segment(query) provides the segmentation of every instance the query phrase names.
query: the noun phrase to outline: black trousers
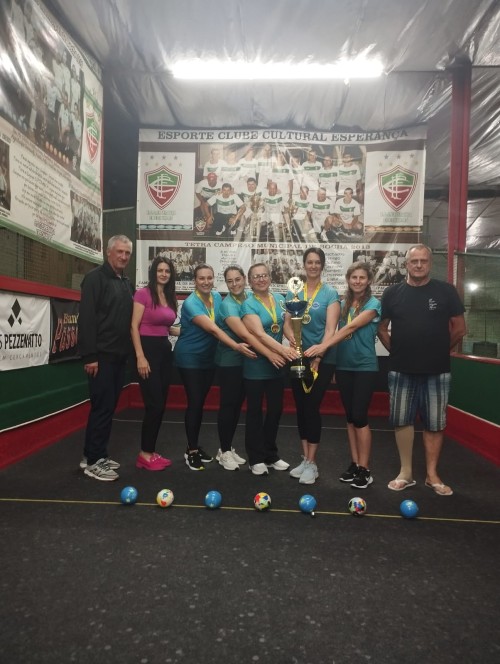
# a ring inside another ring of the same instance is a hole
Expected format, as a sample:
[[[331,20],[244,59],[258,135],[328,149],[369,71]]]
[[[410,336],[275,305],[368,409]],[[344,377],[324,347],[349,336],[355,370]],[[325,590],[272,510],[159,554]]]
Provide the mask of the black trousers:
[[[145,452],[151,453],[155,452],[158,435],[161,425],[169,389],[172,380],[173,360],[171,344],[167,337],[141,336],[141,343],[146,358],[149,363],[151,371],[147,378],[137,377],[144,404],[144,414],[141,433],[141,449]]]
[[[336,379],[343,405],[346,412],[346,416],[347,422],[352,424],[357,428],[362,428],[368,425],[368,411],[377,380],[378,372],[370,371],[353,371],[337,370],[336,375]]]
[[[320,407],[327,389],[331,382],[335,371],[335,365],[320,362],[317,379],[314,382],[311,392],[307,394],[304,390],[302,385],[302,381],[296,378],[292,378],[291,385],[296,407],[297,424],[301,440],[306,440],[310,443],[315,444],[319,444],[321,436],[322,426],[322,420],[320,412]]]
[[[242,405],[245,398],[245,387],[243,377],[243,370],[242,366],[222,366],[218,368],[218,378],[220,390],[220,402],[217,421],[218,427],[218,433],[222,453],[231,450],[233,439],[238,423]]]
[[[247,402],[247,407],[245,433],[245,446],[250,466],[259,463],[273,463],[279,460],[279,456],[276,441],[283,406],[284,380],[283,376],[271,379],[244,379]],[[263,412],[263,406],[264,396],[266,401],[266,413]]]
[[[190,451],[198,449],[198,443],[202,420],[204,404],[209,391],[212,384],[215,372],[215,367],[206,369],[192,368],[179,368],[179,373],[185,389],[187,400],[187,407],[185,413],[185,428],[187,439],[187,447]]]
[[[87,459],[87,463],[91,465],[100,459],[108,456],[108,444],[111,432],[113,417],[124,382],[127,356],[111,361],[99,358],[97,376],[88,376],[89,393],[91,406],[85,434],[84,455]]]

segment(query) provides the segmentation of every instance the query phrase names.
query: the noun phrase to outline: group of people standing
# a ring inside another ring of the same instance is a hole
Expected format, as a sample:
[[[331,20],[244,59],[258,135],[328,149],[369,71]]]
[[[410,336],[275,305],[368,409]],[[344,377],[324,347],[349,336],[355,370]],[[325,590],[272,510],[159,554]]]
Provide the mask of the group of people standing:
[[[302,456],[300,463],[288,472],[302,484],[313,484],[319,477],[317,458],[322,432],[321,404],[334,375],[346,415],[351,463],[338,479],[360,490],[374,482],[370,468],[371,439],[368,412],[379,369],[374,343],[377,335],[390,352],[389,380],[391,412],[401,463],[400,474],[387,486],[397,492],[415,484],[412,472],[413,423],[418,412],[423,420],[427,468],[426,485],[442,496],[453,492],[437,475],[437,465],[446,423],[445,413],[450,384],[449,352],[465,333],[462,304],[453,286],[430,278],[431,250],[424,245],[416,245],[407,251],[408,280],[387,289],[380,303],[371,293],[373,274],[368,263],[354,262],[346,272],[346,291],[342,301],[336,289],[321,280],[326,258],[322,248],[310,247],[303,253],[303,281],[300,292],[283,295],[270,291],[270,273],[265,263],[256,263],[248,270],[248,285],[243,269],[233,264],[223,271],[228,293],[224,300],[214,288],[214,269],[203,263],[194,269],[194,290],[183,303],[179,326],[174,325],[177,315],[174,263],[161,255],[154,259],[150,268],[148,285],[134,294],[123,272],[130,257],[133,243],[122,235],[109,240],[106,263],[88,274],[83,281],[79,326],[80,350],[89,379],[91,406],[81,466],[89,477],[107,481],[117,479],[119,464],[108,457],[107,447],[113,415],[123,380],[129,332],[122,323],[129,320],[144,408],[140,450],[135,466],[157,472],[172,464],[155,450],[175,362],[186,393],[185,427],[186,435],[185,463],[191,470],[202,471],[214,458],[199,442],[205,401],[217,373],[220,399],[217,422],[220,446],[215,457],[225,470],[235,471],[247,462],[232,446],[243,402],[246,398],[245,449],[251,473],[264,476],[271,469],[286,471],[291,466],[279,456],[277,441],[288,364],[300,356],[286,302],[295,296],[305,302],[301,332],[305,375],[291,378]],[[173,352],[167,336],[179,336]]]

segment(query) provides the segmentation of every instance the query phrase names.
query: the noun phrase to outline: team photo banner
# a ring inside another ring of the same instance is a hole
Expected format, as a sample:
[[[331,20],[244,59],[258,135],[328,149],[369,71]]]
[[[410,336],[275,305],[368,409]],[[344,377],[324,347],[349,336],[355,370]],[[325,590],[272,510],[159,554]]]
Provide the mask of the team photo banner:
[[[137,214],[137,287],[146,284],[149,264],[160,254],[172,259],[176,267],[178,291],[192,291],[193,268],[200,262],[207,262],[215,268],[217,288],[224,291],[223,269],[236,262],[246,270],[253,262],[264,262],[269,266],[274,290],[284,291],[289,277],[300,273],[302,252],[309,246],[321,246],[327,256],[326,275],[334,287],[343,289],[345,269],[360,255],[373,265],[379,290],[405,277],[399,254],[408,246],[419,241],[423,220],[426,127],[420,126],[374,132],[352,132],[300,131],[279,129],[203,130],[141,129],[139,136]]]
[[[102,261],[102,216],[101,193],[102,119],[103,92],[100,69],[96,62],[73,41],[41,3],[34,0],[24,3],[15,1],[0,4],[0,34],[3,62],[0,71],[0,223],[15,231],[61,250],[94,262]]]

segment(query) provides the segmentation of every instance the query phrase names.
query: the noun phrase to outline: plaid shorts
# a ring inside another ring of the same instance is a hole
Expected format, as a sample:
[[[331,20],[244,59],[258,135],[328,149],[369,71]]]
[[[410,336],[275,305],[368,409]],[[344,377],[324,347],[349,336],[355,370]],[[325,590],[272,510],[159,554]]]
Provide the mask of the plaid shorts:
[[[408,374],[390,371],[388,375],[388,381],[390,396],[390,422],[392,426],[397,427],[413,424],[418,414],[422,420],[425,430],[433,432],[442,431],[446,426],[446,411],[451,382],[451,373],[435,374]]]

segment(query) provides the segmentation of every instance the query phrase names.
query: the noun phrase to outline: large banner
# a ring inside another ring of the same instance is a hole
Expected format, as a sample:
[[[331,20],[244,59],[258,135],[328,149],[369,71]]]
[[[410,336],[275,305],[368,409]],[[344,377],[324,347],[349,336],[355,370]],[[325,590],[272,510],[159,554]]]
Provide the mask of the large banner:
[[[97,262],[102,259],[101,151],[101,137],[103,93],[100,69],[95,61],[77,46],[44,7],[35,0],[28,2],[12,1],[0,4],[0,40],[2,44],[2,62],[0,68],[0,223],[18,232],[72,254]]]
[[[49,363],[56,363],[77,358],[78,328],[79,302],[73,301],[54,299],[50,299],[51,313],[51,338]]]
[[[274,289],[284,291],[289,278],[301,271],[303,250],[309,246],[321,246],[327,256],[325,279],[343,292],[345,270],[355,259],[370,262],[375,272],[374,292],[379,295],[387,285],[405,278],[404,251],[419,239],[422,225],[425,172],[425,126],[376,132],[343,133],[278,130],[195,130],[141,129],[139,138],[137,226],[137,286],[146,285],[148,268],[155,256],[160,254],[172,259],[176,265],[178,291],[192,291],[193,268],[202,261],[215,267],[217,289],[224,291],[223,269],[234,262],[247,270],[252,263],[263,262],[269,265]]]
[[[0,370],[6,370],[37,366],[48,363],[50,340],[50,304],[48,299],[4,292],[0,292]]]

